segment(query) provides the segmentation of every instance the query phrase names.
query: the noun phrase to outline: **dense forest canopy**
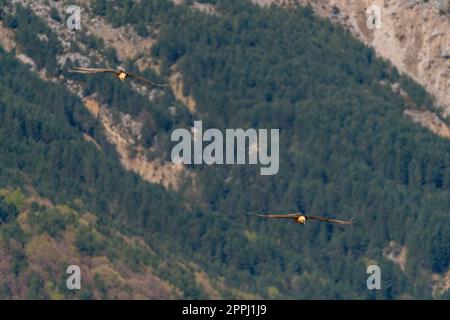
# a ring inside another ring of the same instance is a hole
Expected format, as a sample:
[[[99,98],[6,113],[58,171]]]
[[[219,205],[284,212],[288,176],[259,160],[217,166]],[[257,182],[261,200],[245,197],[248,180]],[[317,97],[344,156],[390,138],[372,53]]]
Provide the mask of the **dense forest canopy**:
[[[186,206],[192,192],[189,188],[175,192],[147,183],[121,167],[114,151],[80,101],[62,85],[43,82],[10,55],[1,50],[0,109],[0,187],[33,187],[41,194],[55,201],[73,204],[79,199],[99,216],[99,225],[114,227],[128,234],[141,236],[162,252],[169,252],[199,264],[210,276],[224,279],[226,284],[265,298],[430,298],[431,274],[448,272],[450,257],[450,141],[438,137],[403,117],[405,100],[391,90],[389,83],[399,82],[419,107],[429,108],[432,100],[421,87],[403,76],[342,28],[314,16],[310,8],[298,7],[289,11],[276,6],[261,8],[246,1],[214,1],[218,15],[208,15],[184,6],[175,6],[168,1],[156,0],[135,2],[95,0],[92,5],[93,12],[103,16],[117,26],[130,24],[144,37],[146,26],[161,25],[157,43],[149,55],[162,60],[162,78],[167,77],[174,65],[181,68],[186,90],[197,101],[197,112],[192,115],[186,111],[173,116],[166,109],[175,102],[171,93],[152,104],[126,86],[109,79],[87,80],[86,94],[97,92],[110,107],[135,115],[144,109],[157,119],[157,135],[163,139],[175,128],[192,125],[193,120],[203,120],[204,126],[218,128],[280,128],[280,172],[274,176],[260,176],[259,169],[251,166],[190,166],[196,175],[200,198]],[[304,227],[289,223],[260,221],[248,212],[298,211],[340,218],[355,218],[356,224],[343,227],[310,222]],[[405,272],[382,254],[392,241],[408,249]],[[383,274],[381,291],[369,291],[366,287],[366,269],[368,264],[379,264]],[[184,287],[187,298],[205,297],[194,284],[177,273],[170,279]],[[0,234],[14,219],[17,209],[0,201]],[[43,58],[50,54],[41,48],[24,46],[25,51],[43,65],[52,69],[53,61]],[[17,29],[19,39],[26,36],[27,22],[19,10],[17,17],[8,17],[9,25]],[[102,145],[102,152],[82,139],[82,132],[89,132]],[[42,27],[42,32],[52,32]]]

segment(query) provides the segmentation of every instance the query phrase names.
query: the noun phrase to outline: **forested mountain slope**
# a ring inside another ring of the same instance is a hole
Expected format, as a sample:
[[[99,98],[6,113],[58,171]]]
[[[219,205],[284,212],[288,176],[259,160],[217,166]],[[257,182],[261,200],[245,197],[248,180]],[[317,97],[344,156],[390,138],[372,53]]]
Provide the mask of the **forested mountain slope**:
[[[71,240],[70,235],[83,233],[83,216],[95,217],[95,228],[108,242],[89,240],[88,251],[83,251],[83,242],[72,240],[81,262],[90,272],[89,293],[80,292],[79,298],[123,297],[252,298],[383,298],[387,299],[449,297],[445,276],[449,273],[450,249],[450,142],[407,120],[403,114],[406,106],[423,111],[432,108],[432,99],[412,80],[399,76],[395,69],[340,27],[316,17],[310,8],[297,7],[289,11],[279,7],[260,8],[247,1],[202,1],[214,4],[213,13],[161,0],[135,2],[96,0],[83,4],[91,16],[110,22],[116,31],[128,28],[141,37],[155,40],[148,55],[125,58],[90,33],[75,35],[69,46],[63,43],[63,33],[49,26],[34,7],[11,6],[2,18],[3,27],[11,31],[17,49],[1,50],[0,71],[0,186],[3,190],[0,225],[3,256],[20,252],[12,264],[1,264],[2,297],[59,298],[63,293],[63,281],[42,287],[50,273],[35,271],[37,264],[29,250],[38,237]],[[113,119],[122,113],[143,124],[141,136],[129,150],[170,163],[170,134],[175,128],[192,126],[194,120],[203,120],[204,127],[225,128],[280,128],[280,172],[274,176],[261,176],[255,166],[187,166],[184,170],[189,173],[175,190],[147,180],[123,167],[120,154],[100,119],[86,109],[85,97],[89,97],[108,109]],[[138,72],[137,60],[144,61],[142,72],[150,78],[171,81],[175,72],[183,75],[182,98],[174,86],[153,93],[99,75],[91,78],[66,72],[70,66],[86,63],[86,56],[91,65],[122,64]],[[354,226],[336,226],[310,222],[305,227],[289,223],[260,221],[248,212],[295,211],[341,218],[355,217]],[[100,260],[119,274],[106,290],[95,277],[93,261]],[[371,291],[366,288],[366,267],[372,263],[382,267],[382,290]],[[27,224],[37,211],[49,212],[47,221],[27,230]],[[38,196],[70,209],[45,209],[32,202]],[[141,240],[139,249],[128,251],[120,236],[108,237],[112,234]],[[139,286],[145,276],[154,277],[157,290],[149,292]],[[11,200],[11,192],[19,187],[27,204]],[[36,63],[34,69],[25,66],[20,51]],[[67,264],[71,258],[62,255],[52,267]],[[393,93],[391,85],[398,83],[406,94]],[[64,14],[55,6],[52,20]],[[131,266],[120,267],[121,260],[130,260]],[[14,282],[23,284],[20,291],[12,287]],[[67,61],[56,58],[72,52]],[[39,27],[38,35],[28,32]]]
[[[374,49],[378,55],[390,61],[402,72],[408,75],[424,86],[436,99],[436,107],[447,116],[450,110],[450,0],[407,0],[403,1],[391,0],[299,0],[300,3],[311,5],[315,14],[342,25],[356,37]],[[268,5],[275,3],[287,7],[295,0],[251,0],[261,5]],[[380,27],[370,29],[368,25],[369,17],[374,15],[375,7],[379,14],[376,20]]]

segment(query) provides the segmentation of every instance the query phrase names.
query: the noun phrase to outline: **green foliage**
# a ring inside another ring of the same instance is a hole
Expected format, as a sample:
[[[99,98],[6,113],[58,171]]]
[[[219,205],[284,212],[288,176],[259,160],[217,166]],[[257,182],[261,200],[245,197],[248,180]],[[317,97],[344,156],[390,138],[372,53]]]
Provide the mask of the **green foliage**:
[[[74,212],[69,209],[53,208],[37,207],[32,205],[28,213],[28,220],[27,222],[37,228],[37,231],[41,233],[45,231],[52,237],[57,239],[61,237],[63,233],[69,225],[76,225],[77,223],[76,217]]]
[[[107,287],[103,280],[101,278],[97,273],[94,277],[94,283],[95,287],[99,290],[102,295],[102,299],[108,299],[107,292]]]
[[[401,83],[400,83],[402,88],[412,97],[412,99],[416,106],[423,108],[426,108],[432,110],[433,108],[433,102],[430,96],[429,96],[424,88],[419,86],[416,82],[410,78],[406,77],[403,77]]]
[[[84,255],[106,255],[113,260],[125,256],[130,267],[137,271],[144,265],[149,265],[178,286],[186,298],[204,298],[205,294],[186,271],[170,260],[174,255],[197,263],[211,275],[224,280],[226,285],[267,298],[392,299],[407,295],[423,299],[432,296],[427,272],[446,272],[450,260],[448,210],[450,206],[450,142],[434,135],[403,118],[404,100],[379,81],[400,82],[418,106],[430,104],[430,99],[420,87],[405,78],[339,27],[314,17],[310,9],[298,8],[289,12],[279,7],[259,8],[246,1],[216,1],[220,16],[211,16],[161,0],[135,2],[95,0],[91,9],[117,25],[132,24],[137,30],[161,24],[158,43],[153,47],[153,55],[162,59],[164,76],[175,62],[182,69],[186,92],[196,99],[199,113],[194,115],[182,111],[174,118],[166,108],[176,103],[169,92],[152,102],[111,78],[72,76],[86,83],[85,94],[97,93],[110,108],[138,116],[148,111],[145,121],[152,127],[145,129],[143,139],[148,147],[157,139],[163,146],[174,128],[193,124],[191,120],[202,118],[204,126],[219,128],[280,128],[280,172],[274,177],[259,176],[259,168],[250,166],[195,167],[200,204],[192,202],[192,190],[175,192],[147,183],[121,167],[115,152],[77,98],[60,85],[42,82],[10,55],[0,52],[0,120],[0,176],[1,186],[33,185],[42,195],[60,203],[80,199],[87,210],[98,213],[96,226],[81,226],[76,234],[76,247]],[[25,9],[18,8],[16,15],[7,18],[7,25],[18,30],[18,41],[41,66],[52,67],[44,59],[49,49],[26,32],[29,28],[40,29],[50,40],[53,36]],[[354,216],[357,224],[345,227],[309,222],[305,227],[279,222],[260,221],[246,213],[295,210],[344,218]],[[57,238],[75,222],[59,212],[34,206],[28,219]],[[105,231],[106,227],[143,238],[159,250],[156,256],[137,248],[127,250],[118,238]],[[382,268],[383,286],[378,293],[369,292],[365,286],[367,259],[376,260]],[[382,256],[390,241],[406,246],[409,253],[405,272]],[[47,297],[39,288],[43,281],[37,273],[30,276],[29,297]],[[17,251],[13,265],[14,273],[19,276],[26,267],[24,253]],[[15,223],[1,227],[1,232],[26,241]],[[106,298],[109,290],[103,279],[96,276],[94,286]],[[81,133],[89,133],[101,145],[101,151],[83,141]],[[90,47],[102,48],[101,40],[85,38]],[[2,205],[3,212],[12,210]]]
[[[17,4],[15,8],[15,16],[7,15],[5,19],[8,27],[16,29],[15,32],[15,39],[20,46],[22,51],[33,59],[39,69],[45,68],[51,75],[57,75],[59,72],[56,61],[56,56],[62,52],[62,46],[57,37],[46,24],[42,19],[33,14],[33,12],[29,9]]]
[[[45,281],[44,280],[40,274],[36,272],[34,272],[29,275],[27,280],[28,284],[27,299],[48,299],[48,296],[44,289],[45,285]]]
[[[12,252],[12,261],[11,265],[12,267],[11,271],[16,278],[20,276],[25,269],[26,271],[27,264],[27,260],[25,254],[22,250],[16,250]]]
[[[0,197],[0,224],[3,223],[7,223],[11,221],[14,221],[18,213],[17,207],[13,204],[12,203],[8,203],[1,195]]]
[[[334,297],[353,296],[360,289],[352,279],[354,274],[330,273],[329,261],[349,270],[356,264],[363,271],[362,257],[381,258],[382,249],[392,240],[405,245],[410,250],[409,259],[436,272],[447,271],[449,258],[448,221],[420,221],[422,211],[434,217],[444,215],[450,206],[449,197],[450,143],[405,120],[402,114],[406,103],[388,88],[380,85],[381,79],[395,84],[399,79],[398,73],[340,28],[312,17],[309,9],[298,8],[290,13],[277,7],[262,9],[241,1],[219,1],[220,16],[213,17],[188,11],[180,13],[172,10],[154,52],[169,66],[178,62],[190,92],[196,99],[199,112],[208,114],[203,121],[216,128],[281,128],[281,149],[280,172],[276,177],[260,177],[256,169],[247,167],[232,170],[228,167],[201,169],[200,181],[211,212],[216,211],[240,222],[210,233],[201,232],[201,219],[191,218],[189,222],[190,238],[195,234],[195,251],[212,254],[204,264],[233,268],[247,272],[248,277],[235,276],[235,284],[255,280],[260,288],[265,281],[266,266],[270,264],[273,279],[284,279],[280,292],[297,297]],[[267,225],[241,217],[247,212],[287,211],[300,210],[316,214],[323,213],[356,218],[357,226],[344,229],[324,225],[310,226],[299,232],[297,226]],[[383,272],[388,274],[388,284],[377,298],[396,298],[413,287],[417,275],[411,268],[404,274],[393,266],[386,266]],[[278,239],[283,243],[297,243],[304,247],[314,247],[314,251],[297,252],[296,248],[280,247],[268,259],[264,257],[274,243],[270,240],[254,249],[232,231],[243,227],[251,228],[271,239]],[[295,273],[299,265],[335,281],[333,286],[313,281],[315,291],[306,292],[303,285],[300,290],[287,289],[289,281],[284,275]],[[401,78],[400,82],[417,106],[430,107],[432,102],[423,89],[409,79]],[[297,255],[314,255],[313,261],[305,262]],[[223,244],[219,238],[235,239]],[[223,184],[224,176],[231,182]],[[225,217],[216,220],[230,221]]]
[[[5,203],[6,203],[14,207],[18,210],[19,210],[23,207],[25,199],[25,196],[19,188],[15,189],[17,190],[12,191],[12,192],[6,189],[0,189],[0,198],[3,198]]]
[[[51,7],[50,12],[50,17],[57,22],[61,22],[61,18],[58,11],[55,7]]]
[[[75,243],[80,252],[91,256],[97,253],[102,251],[104,248],[104,243],[101,239],[97,231],[91,228],[82,228],[78,234]]]
[[[11,293],[11,289],[7,282],[2,282],[0,286],[0,298],[2,299],[6,299],[12,296]]]

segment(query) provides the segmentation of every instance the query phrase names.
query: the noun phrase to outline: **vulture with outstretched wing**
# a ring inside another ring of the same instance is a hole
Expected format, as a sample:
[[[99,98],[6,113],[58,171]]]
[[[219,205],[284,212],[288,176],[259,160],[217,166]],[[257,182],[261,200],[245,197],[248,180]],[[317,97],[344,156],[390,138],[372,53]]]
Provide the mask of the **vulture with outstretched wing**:
[[[352,224],[353,222],[353,218],[349,220],[341,220],[329,218],[318,216],[310,216],[299,213],[292,213],[288,214],[268,214],[266,215],[258,214],[255,215],[266,218],[285,218],[294,220],[297,223],[301,224],[305,224],[307,220],[311,219],[312,220],[317,220],[322,222],[326,222],[338,224]]]
[[[155,83],[135,74],[129,72],[122,69],[102,68],[79,67],[73,67],[75,68],[68,70],[71,72],[86,74],[107,73],[112,73],[116,75],[119,80],[123,81],[128,77],[134,78],[148,85],[154,86],[157,87],[163,87],[167,85],[165,84],[161,84]]]

